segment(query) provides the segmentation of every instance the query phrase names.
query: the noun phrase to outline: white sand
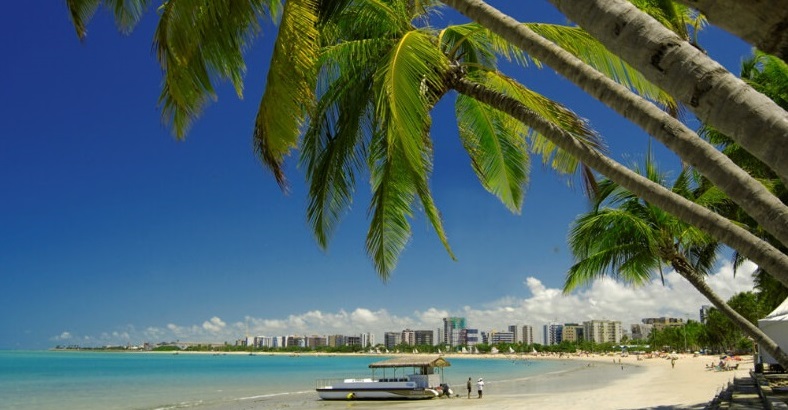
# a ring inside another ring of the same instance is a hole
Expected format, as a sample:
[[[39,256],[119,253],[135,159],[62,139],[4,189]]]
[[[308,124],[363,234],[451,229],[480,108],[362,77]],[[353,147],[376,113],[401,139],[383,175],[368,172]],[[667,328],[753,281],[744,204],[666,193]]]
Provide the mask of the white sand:
[[[500,394],[493,391],[487,391],[482,399],[452,398],[450,408],[499,409],[519,409],[528,408],[551,409],[615,409],[682,408],[696,406],[701,408],[710,401],[736,377],[747,376],[752,367],[751,359],[741,361],[738,370],[726,371],[707,370],[706,366],[711,364],[717,356],[705,356],[696,357],[680,355],[673,368],[670,360],[657,358],[638,360],[634,356],[615,358],[616,362],[620,359],[624,369],[619,371],[629,374],[625,377],[618,378],[602,387],[587,389],[575,389],[571,386],[557,386],[554,391],[542,393],[518,393],[518,390],[526,390],[526,386],[516,387]],[[434,401],[419,403],[403,403],[401,408],[414,409],[435,409]],[[600,366],[608,363],[612,364],[613,358],[608,357],[557,359],[558,360],[577,360],[598,362]],[[587,376],[592,377],[600,372],[593,370]],[[632,366],[638,366],[642,371],[632,371]],[[354,409],[368,408],[353,406]],[[556,380],[560,384],[561,378]]]

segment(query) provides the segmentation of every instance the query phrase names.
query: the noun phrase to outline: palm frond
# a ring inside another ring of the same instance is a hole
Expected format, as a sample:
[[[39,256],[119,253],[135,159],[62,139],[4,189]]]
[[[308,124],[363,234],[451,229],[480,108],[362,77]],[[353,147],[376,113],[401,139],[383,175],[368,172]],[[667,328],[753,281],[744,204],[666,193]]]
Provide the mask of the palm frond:
[[[593,37],[581,28],[562,25],[538,23],[528,23],[527,26],[536,33],[555,43],[610,78],[646,98],[663,105],[670,112],[678,112],[678,105],[674,98],[653,84],[646,80],[644,76],[614,54],[609,51]]]
[[[651,278],[651,270],[659,264],[659,260],[655,253],[656,239],[651,227],[647,222],[627,211],[618,209],[605,209],[598,211],[593,211],[582,215],[574,222],[570,231],[569,240],[570,247],[578,262],[568,271],[563,292],[568,292],[597,278],[604,276],[611,276],[635,285],[642,284]]]
[[[86,26],[100,6],[102,5],[109,9],[113,12],[117,26],[124,33],[129,33],[138,22],[145,11],[149,7],[150,0],[66,0],[67,7],[79,39],[82,40],[87,36],[87,30]]]
[[[210,99],[215,98],[213,82],[217,80],[229,80],[235,88],[238,95],[242,96],[245,67],[243,53],[260,30],[259,19],[273,10],[264,0],[240,1],[223,0],[207,2],[200,0],[167,1],[162,7],[160,19],[154,38],[154,47],[164,73],[162,92],[159,99],[164,121],[171,124],[177,137],[183,138],[192,120],[196,118]]]
[[[286,180],[282,166],[285,156],[296,146],[303,122],[313,103],[314,79],[316,75],[315,63],[318,57],[317,0],[292,0],[286,2],[266,82],[266,88],[257,113],[253,135],[255,147],[263,163],[271,170],[280,186],[286,189]]]
[[[431,171],[432,155],[431,143],[428,136],[430,104],[435,90],[443,90],[442,73],[446,71],[448,65],[440,51],[432,42],[429,33],[417,29],[405,34],[381,61],[375,76],[375,109],[376,127],[384,131],[374,138],[370,165],[373,189],[372,220],[366,246],[382,278],[387,278],[410,235],[410,226],[406,219],[411,215],[411,204],[415,195],[419,195],[427,216],[447,250],[452,255],[440,218],[429,191],[427,183]]]
[[[416,191],[411,174],[408,170],[408,161],[397,145],[389,146],[386,136],[378,133],[373,139],[369,158],[372,190],[373,194],[370,206],[371,221],[366,242],[366,248],[380,277],[386,281],[397,262],[398,257],[410,238],[411,234],[409,219],[412,215],[412,203],[415,198]]]
[[[571,134],[580,142],[596,150],[604,151],[604,145],[600,138],[590,127],[587,121],[581,118],[565,107],[525,87],[514,80],[497,72],[479,72],[469,73],[468,78],[483,84],[487,87],[512,97],[516,99],[533,111]],[[569,174],[576,172],[579,163],[574,157],[559,149],[550,141],[540,134],[528,131],[530,142],[529,147],[532,152],[542,157],[542,161],[560,173]]]
[[[456,112],[460,138],[466,151],[470,157],[473,168],[484,188],[499,198],[507,208],[516,213],[520,212],[524,194],[524,188],[528,183],[529,159],[525,140],[529,129],[511,117],[472,98],[461,95],[456,99]]]

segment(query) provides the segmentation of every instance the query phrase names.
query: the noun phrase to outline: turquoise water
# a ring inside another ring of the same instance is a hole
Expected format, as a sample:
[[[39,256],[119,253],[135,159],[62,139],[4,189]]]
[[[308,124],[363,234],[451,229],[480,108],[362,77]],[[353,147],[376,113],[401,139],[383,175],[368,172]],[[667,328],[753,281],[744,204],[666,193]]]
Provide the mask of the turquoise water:
[[[368,363],[386,358],[353,355],[319,356],[306,354],[297,357],[260,355],[238,355],[126,353],[59,351],[0,351],[0,406],[4,409],[57,409],[61,410],[84,409],[168,409],[198,407],[221,408],[243,400],[267,401],[299,400],[304,403],[318,400],[314,388],[316,379],[369,376]],[[464,382],[469,377],[484,377],[487,382],[530,377],[566,369],[567,363],[544,361],[464,359],[451,359],[451,365],[445,372],[446,380],[457,390],[464,391]]]

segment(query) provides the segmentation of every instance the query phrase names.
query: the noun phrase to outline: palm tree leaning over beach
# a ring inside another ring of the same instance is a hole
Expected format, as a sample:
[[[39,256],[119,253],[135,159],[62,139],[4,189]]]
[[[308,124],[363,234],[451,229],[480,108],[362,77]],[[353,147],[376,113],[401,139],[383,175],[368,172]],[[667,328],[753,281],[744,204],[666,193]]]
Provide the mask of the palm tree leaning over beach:
[[[773,100],[783,108],[788,109],[788,64],[776,57],[756,51],[752,57],[742,62],[741,78],[750,86]],[[772,170],[729,138],[711,127],[703,126],[698,134],[721,148],[722,152],[733,160],[736,164],[745,169],[784,202],[788,202],[788,191],[783,183]],[[758,298],[764,300],[766,305],[774,309],[788,297],[788,288],[777,281],[759,266],[755,273]],[[756,235],[771,243],[785,253],[788,249],[762,229],[739,207],[729,201],[723,201],[715,206],[715,210],[722,215],[747,227]],[[734,253],[734,266],[738,267],[745,259],[740,254]]]
[[[248,7],[236,11],[237,2],[216,1],[197,4],[190,2],[165,2],[160,9],[161,18],[156,37],[158,55],[166,75],[161,99],[165,118],[171,120],[177,136],[182,136],[193,118],[197,116],[213,93],[211,81],[215,77],[232,79],[239,94],[242,89],[240,79],[244,68],[241,52],[259,28],[256,19],[279,13],[278,1],[248,1]],[[271,168],[280,184],[285,184],[281,163],[290,150],[298,145],[298,129],[313,106],[310,85],[315,84],[314,62],[317,37],[316,21],[355,3],[349,0],[325,1],[308,0],[291,0],[286,3],[282,15],[282,24],[268,78],[268,83],[257,118],[255,134],[257,146],[264,163]],[[466,66],[444,63],[442,67],[451,67],[451,71],[442,73],[442,84],[494,107],[523,122],[585,164],[618,181],[628,189],[688,221],[709,231],[746,256],[771,272],[784,284],[788,281],[788,257],[721,217],[688,201],[633,173],[575,139],[576,135],[556,127],[532,111],[518,99],[468,81],[463,70]],[[91,17],[100,3],[114,10],[121,27],[131,27],[150,1],[90,0],[68,0],[78,33],[84,35],[84,22]],[[392,255],[397,255],[409,230],[403,215],[388,220],[391,231],[386,234],[392,239],[378,248],[386,250],[375,263],[379,267],[392,267]],[[438,78],[431,73],[421,73],[422,77],[409,79],[425,86],[439,85],[426,80]],[[374,1],[364,5],[399,5],[399,1]],[[408,160],[414,165],[417,161],[413,154],[419,152],[410,147]],[[433,225],[439,228],[434,210],[428,209]],[[415,2],[422,9],[433,2]],[[436,96],[441,94],[439,89],[428,89]],[[256,18],[235,16],[244,12]],[[407,40],[425,38],[415,34]],[[331,209],[342,209],[341,201]],[[282,107],[291,107],[290,111],[283,111]],[[439,235],[446,240],[440,229]]]
[[[788,207],[766,189],[713,147],[703,141],[682,123],[643,99],[636,96],[598,73],[554,44],[545,40],[531,30],[480,0],[443,0],[460,11],[553,68],[589,93],[637,124],[680,156],[684,162],[696,168],[727,194],[734,201],[744,208],[754,219],[783,243],[788,243]],[[683,220],[701,227],[760,265],[775,268],[783,265],[786,256],[770,246],[758,246],[727,231],[692,220]],[[755,142],[765,156],[783,157],[773,154],[787,148],[788,144],[779,143],[785,138],[779,135],[770,139],[765,137]],[[753,97],[762,107],[772,107],[763,111],[779,117],[782,110],[766,98],[747,87],[739,87],[739,91]],[[652,20],[652,29],[681,43],[687,42]],[[700,62],[719,71],[726,72],[722,67],[704,57]],[[775,270],[775,274],[782,283],[788,284],[788,275]],[[737,124],[761,122],[748,118],[739,118]],[[683,77],[681,72],[669,73],[670,77]],[[719,100],[724,101],[732,95],[723,93]],[[727,76],[727,80],[736,84],[742,83]],[[785,167],[784,161],[777,160],[778,165]],[[587,2],[575,2],[578,7]],[[634,9],[633,14],[640,13]]]
[[[609,275],[634,285],[648,284],[657,270],[661,273],[664,265],[670,266],[702,294],[722,313],[783,365],[788,362],[788,356],[774,341],[751,322],[733,309],[707,285],[704,279],[714,264],[719,244],[703,232],[680,221],[671,215],[634,195],[608,179],[599,182],[598,194],[592,201],[592,210],[577,217],[570,231],[569,240],[576,262],[568,271],[563,292],[568,292],[597,278]],[[687,169],[681,173],[673,184],[672,191],[700,202],[716,201],[719,195],[717,189],[706,190],[693,185],[693,171]],[[640,172],[653,181],[663,184],[666,178],[658,169],[650,156]]]

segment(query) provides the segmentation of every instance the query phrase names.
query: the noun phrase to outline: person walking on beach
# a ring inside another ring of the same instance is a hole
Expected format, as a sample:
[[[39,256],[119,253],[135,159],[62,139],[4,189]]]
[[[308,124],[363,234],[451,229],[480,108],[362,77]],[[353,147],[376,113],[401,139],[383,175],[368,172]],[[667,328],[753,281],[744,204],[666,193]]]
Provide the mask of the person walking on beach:
[[[470,376],[466,384],[467,390],[467,396],[469,400],[470,398],[470,397],[472,389],[472,383],[471,378]]]
[[[481,399],[483,395],[483,391],[484,383],[482,378],[479,378],[478,382],[477,383],[478,398]]]

